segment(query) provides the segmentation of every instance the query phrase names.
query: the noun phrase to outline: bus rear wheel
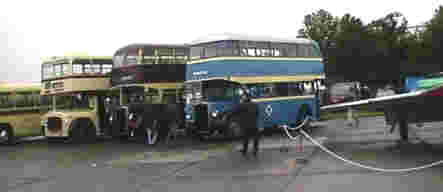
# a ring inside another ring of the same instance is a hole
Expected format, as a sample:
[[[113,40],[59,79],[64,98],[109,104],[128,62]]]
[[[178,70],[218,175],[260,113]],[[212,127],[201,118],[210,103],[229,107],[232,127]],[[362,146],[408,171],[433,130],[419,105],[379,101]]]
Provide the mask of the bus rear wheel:
[[[234,119],[233,119],[229,121],[228,126],[226,132],[226,136],[230,139],[236,139],[242,136],[242,128],[238,120]]]
[[[5,143],[11,145],[15,144],[15,140],[14,131],[12,127],[8,124],[0,124],[0,143]]]
[[[158,123],[157,120],[153,120],[153,125],[149,126],[142,125],[138,127],[135,131],[135,135],[138,141],[149,145],[153,145],[157,144],[160,136],[158,127]]]
[[[145,129],[146,133],[146,143],[150,145],[154,145],[157,144],[158,139],[159,135],[159,132],[157,128],[150,128],[150,127]]]

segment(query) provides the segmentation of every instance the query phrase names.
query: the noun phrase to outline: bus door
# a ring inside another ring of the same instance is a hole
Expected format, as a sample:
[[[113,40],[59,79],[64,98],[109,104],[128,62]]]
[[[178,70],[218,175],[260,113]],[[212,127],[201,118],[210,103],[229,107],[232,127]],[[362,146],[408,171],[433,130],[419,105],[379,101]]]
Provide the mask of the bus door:
[[[99,125],[99,129],[101,134],[105,134],[105,130],[106,130],[109,128],[110,124],[108,114],[110,114],[106,112],[105,103],[106,102],[105,99],[106,98],[104,94],[99,94],[96,96],[97,102],[97,106],[96,104],[97,110],[97,121]]]

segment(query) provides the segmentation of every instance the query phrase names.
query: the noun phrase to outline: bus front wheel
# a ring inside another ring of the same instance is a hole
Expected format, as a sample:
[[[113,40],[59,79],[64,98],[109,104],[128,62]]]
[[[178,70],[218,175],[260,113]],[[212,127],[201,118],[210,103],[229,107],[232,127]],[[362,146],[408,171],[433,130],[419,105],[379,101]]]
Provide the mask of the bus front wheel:
[[[15,144],[15,140],[14,131],[12,127],[8,124],[0,124],[0,143],[5,143],[11,145]]]
[[[94,142],[96,139],[96,130],[94,125],[90,119],[84,118],[80,118],[73,121],[69,137],[71,141],[75,143]]]

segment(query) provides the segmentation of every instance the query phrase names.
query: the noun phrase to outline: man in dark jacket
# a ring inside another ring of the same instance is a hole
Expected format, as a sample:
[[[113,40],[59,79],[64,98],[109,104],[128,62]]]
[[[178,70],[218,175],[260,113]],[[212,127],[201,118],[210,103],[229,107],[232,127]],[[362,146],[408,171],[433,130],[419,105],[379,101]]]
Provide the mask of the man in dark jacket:
[[[248,150],[249,141],[253,138],[254,144],[254,150],[253,152],[254,156],[257,156],[259,146],[260,132],[257,126],[258,108],[257,104],[253,103],[245,92],[241,100],[241,104],[237,108],[233,110],[232,115],[239,119],[240,127],[242,128],[243,134],[242,138],[243,142],[243,148],[241,151],[244,156],[245,156]]]

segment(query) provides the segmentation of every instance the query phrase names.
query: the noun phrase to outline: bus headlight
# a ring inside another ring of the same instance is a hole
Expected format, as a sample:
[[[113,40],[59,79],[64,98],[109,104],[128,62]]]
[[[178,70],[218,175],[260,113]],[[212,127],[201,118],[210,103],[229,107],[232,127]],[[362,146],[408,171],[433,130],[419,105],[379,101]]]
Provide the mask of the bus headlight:
[[[188,120],[191,119],[191,115],[188,114],[184,117]]]
[[[213,118],[217,117],[218,113],[217,109],[216,111],[212,112],[211,115]]]

